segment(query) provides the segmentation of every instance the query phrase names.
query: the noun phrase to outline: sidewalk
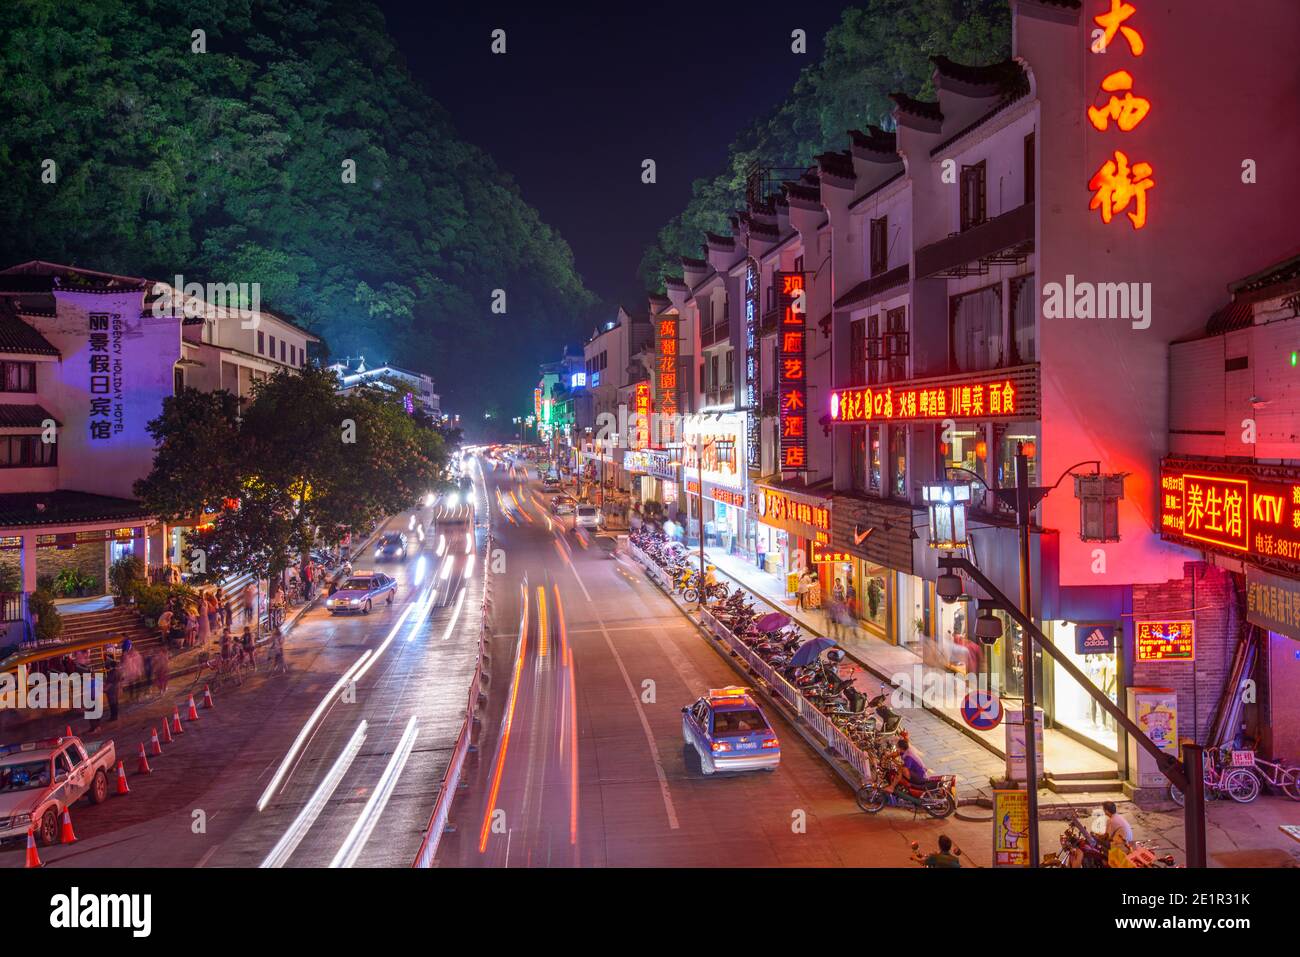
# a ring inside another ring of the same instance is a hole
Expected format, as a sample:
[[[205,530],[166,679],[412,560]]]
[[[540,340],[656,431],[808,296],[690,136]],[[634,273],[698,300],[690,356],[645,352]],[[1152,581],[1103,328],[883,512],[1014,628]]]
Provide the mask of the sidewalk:
[[[978,781],[980,790],[987,793],[989,779],[1005,775],[1004,730],[980,733],[966,726],[955,709],[932,708],[918,702],[906,713],[910,739],[932,773],[958,773],[959,780]],[[914,684],[919,673],[950,688],[965,688],[958,677],[952,673],[925,665],[917,656],[903,648],[888,643],[858,626],[853,633],[834,638],[861,670],[854,684],[869,694],[878,694],[882,682],[896,688],[898,675],[906,675]],[[705,558],[721,573],[770,606],[790,616],[805,631],[813,635],[832,637],[827,614],[822,609],[802,610],[773,577],[737,557],[706,547]],[[1049,729],[1044,732],[1044,762],[1048,770],[1061,771],[1113,769],[1113,764],[1101,755],[1063,735]],[[1094,798],[1088,794],[1061,795],[1040,789],[1041,803],[1083,804]],[[1109,793],[1094,799],[1120,799]]]

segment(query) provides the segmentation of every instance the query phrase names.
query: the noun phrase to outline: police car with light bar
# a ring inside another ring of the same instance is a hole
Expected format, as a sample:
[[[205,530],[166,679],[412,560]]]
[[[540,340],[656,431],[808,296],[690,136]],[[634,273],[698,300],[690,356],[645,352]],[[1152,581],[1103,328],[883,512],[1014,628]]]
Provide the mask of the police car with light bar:
[[[759,707],[746,688],[732,687],[713,689],[690,706],[682,708],[684,742],[698,753],[703,773],[708,776],[718,771],[776,770],[780,760],[779,739]]]

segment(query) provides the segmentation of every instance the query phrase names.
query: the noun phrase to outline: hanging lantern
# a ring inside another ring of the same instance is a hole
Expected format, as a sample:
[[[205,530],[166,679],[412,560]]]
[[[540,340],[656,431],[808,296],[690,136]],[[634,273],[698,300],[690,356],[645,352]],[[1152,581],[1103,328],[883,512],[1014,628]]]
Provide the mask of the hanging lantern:
[[[981,439],[977,441],[975,448],[977,458],[982,460],[987,458],[987,444],[985,440]]]

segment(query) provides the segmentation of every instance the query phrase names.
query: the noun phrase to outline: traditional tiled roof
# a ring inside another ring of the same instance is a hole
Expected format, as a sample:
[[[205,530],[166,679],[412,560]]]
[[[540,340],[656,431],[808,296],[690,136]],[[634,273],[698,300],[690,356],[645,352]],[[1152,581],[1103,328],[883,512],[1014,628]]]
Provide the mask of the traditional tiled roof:
[[[818,186],[800,182],[787,182],[782,184],[787,196],[794,199],[815,203],[820,201],[820,190]]]
[[[684,268],[696,270],[706,270],[710,268],[708,262],[702,259],[698,259],[691,257],[681,256],[680,261]]]
[[[715,233],[706,231],[705,235],[707,244],[721,247],[730,248],[735,246],[735,241],[733,237],[720,235]]]
[[[910,272],[909,263],[904,263],[899,266],[858,283],[834,302],[834,309],[844,309],[866,301],[880,293],[904,284],[908,281]]]
[[[897,150],[896,134],[890,132],[886,132],[875,126],[868,126],[866,132],[854,129],[848,131],[851,140],[854,147],[876,153],[887,154],[896,156]]]
[[[996,92],[1010,94],[1019,90],[1028,91],[1028,79],[1021,64],[1014,60],[1010,59],[987,65],[977,66],[958,63],[945,56],[939,55],[929,57],[937,72],[942,76],[972,87],[990,87]]]
[[[8,300],[0,299],[0,353],[50,356],[59,358],[60,352],[34,328],[20,318],[13,306]]]
[[[838,177],[852,179],[854,175],[851,154],[846,151],[834,151],[818,155],[816,159],[821,169],[827,173]]]
[[[11,528],[129,520],[153,517],[152,513],[139,501],[69,490],[59,490],[51,492],[0,494],[0,528]]]
[[[38,404],[0,403],[0,428],[44,428],[47,421],[54,421],[55,425],[62,425],[50,413]]]
[[[1228,285],[1233,300],[1213,314],[1207,323],[1206,330],[1207,335],[1221,335],[1234,330],[1249,327],[1254,321],[1253,304],[1295,293],[1300,294],[1300,256],[1295,256]]]
[[[901,111],[931,120],[942,122],[942,114],[938,102],[921,101],[906,94],[897,92],[888,94]]]

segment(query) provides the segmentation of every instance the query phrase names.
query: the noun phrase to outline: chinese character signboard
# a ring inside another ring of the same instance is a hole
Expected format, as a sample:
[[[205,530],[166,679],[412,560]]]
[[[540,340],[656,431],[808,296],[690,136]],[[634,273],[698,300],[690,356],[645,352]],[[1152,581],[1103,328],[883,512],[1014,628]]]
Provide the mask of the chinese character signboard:
[[[829,501],[794,495],[781,489],[759,486],[755,492],[757,514],[761,522],[807,538],[811,541],[826,545],[830,545],[831,519],[831,509]]]
[[[97,441],[110,439],[114,434],[122,432],[125,426],[123,372],[123,346],[124,324],[119,314],[91,312],[88,317],[89,371],[88,389],[90,398],[88,421],[90,438]]]
[[[846,551],[837,551],[829,549],[815,541],[810,543],[809,555],[811,564],[836,563],[847,563],[853,560],[854,556]]]
[[[1300,581],[1285,578],[1261,571],[1253,566],[1246,565],[1246,607],[1248,622],[1300,641]]]
[[[1005,370],[1000,373],[889,385],[847,388],[834,391],[831,396],[831,417],[834,424],[859,424],[877,421],[904,422],[941,421],[948,418],[990,420],[1032,419],[1038,416],[1036,372],[1029,371],[1009,373]]]
[[[666,430],[672,428],[671,424],[679,412],[678,396],[679,392],[678,371],[679,364],[678,317],[674,315],[662,315],[655,321],[656,341],[655,389],[658,399],[658,409],[663,414],[665,425],[661,427]],[[672,434],[661,436],[662,441],[672,440]]]
[[[1167,661],[1193,661],[1195,656],[1194,639],[1194,622],[1190,621],[1150,621],[1136,622],[1136,660],[1148,662]]]
[[[647,380],[636,384],[634,391],[634,403],[635,427],[632,444],[633,449],[644,449],[650,445],[651,414],[652,410],[650,385]]]
[[[1110,224],[1115,213],[1126,213],[1134,230],[1143,228],[1147,221],[1147,191],[1155,185],[1152,164],[1144,160],[1131,160],[1127,153],[1119,149],[1107,150],[1107,157],[1089,181],[1088,188],[1092,193],[1089,210],[1099,210],[1103,223]],[[1128,70],[1120,68],[1107,73],[1086,112],[1089,124],[1100,133],[1120,137],[1132,131],[1143,122],[1152,108],[1151,101],[1134,89],[1139,85]],[[1138,10],[1127,0],[1104,0],[1093,20],[1099,29],[1093,31],[1092,53],[1106,55],[1106,67],[1119,65],[1111,61],[1117,54],[1125,59],[1141,57],[1146,46],[1140,32],[1128,22]]]
[[[1160,531],[1163,538],[1198,549],[1230,554],[1284,574],[1300,577],[1300,469],[1247,463],[1167,459],[1162,462],[1160,492]]]
[[[803,273],[777,272],[776,277],[780,323],[778,329],[777,368],[780,470],[785,471],[802,471],[807,469],[807,407],[806,302],[805,279]]]
[[[1029,823],[1028,796],[1026,790],[1008,790],[996,789],[993,793],[993,866],[998,867],[1029,867]]]
[[[761,421],[759,413],[760,379],[758,345],[758,332],[760,292],[760,276],[758,264],[752,259],[746,264],[744,306],[745,366],[744,384],[745,396],[744,406],[750,412],[747,424],[747,468],[761,470]]]

